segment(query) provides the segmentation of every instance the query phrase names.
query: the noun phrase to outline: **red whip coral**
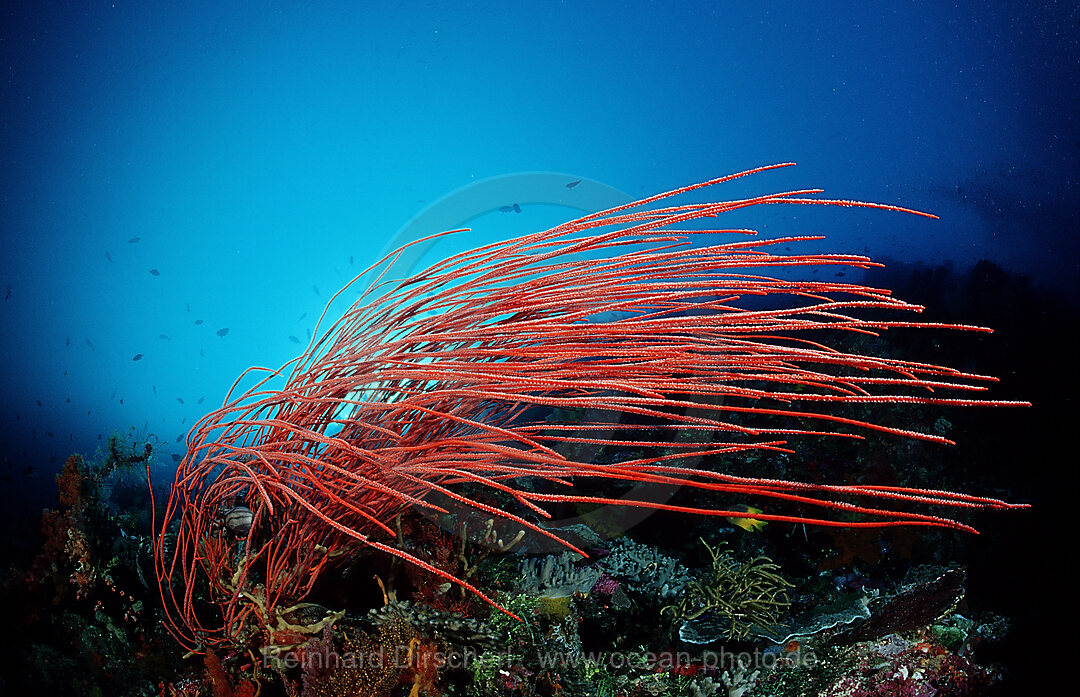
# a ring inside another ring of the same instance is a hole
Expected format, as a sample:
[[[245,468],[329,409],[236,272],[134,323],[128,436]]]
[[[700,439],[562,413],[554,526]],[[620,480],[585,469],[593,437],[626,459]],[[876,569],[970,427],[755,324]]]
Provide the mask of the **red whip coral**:
[[[713,243],[716,234],[755,234],[747,230],[696,230],[679,227],[688,222],[767,203],[833,205],[925,214],[893,206],[813,197],[819,190],[790,191],[725,202],[658,205],[677,194],[785,165],[773,165],[690,186],[575,220],[548,230],[458,254],[403,280],[390,280],[389,271],[400,249],[369,269],[376,278],[351,308],[299,357],[277,371],[249,369],[265,377],[242,395],[233,395],[193,428],[156,540],[157,571],[172,630],[189,645],[239,640],[255,627],[271,636],[325,568],[362,545],[382,550],[483,595],[478,589],[392,545],[392,518],[406,507],[445,512],[447,504],[467,507],[541,535],[559,538],[520,515],[548,516],[543,504],[570,502],[638,506],[726,517],[748,517],[744,510],[691,508],[627,497],[616,499],[572,493],[572,477],[687,486],[820,509],[821,515],[753,513],[754,519],[855,527],[909,525],[972,529],[949,518],[908,510],[911,504],[1003,509],[1015,506],[995,499],[943,491],[867,485],[828,485],[739,477],[696,467],[703,457],[757,450],[785,452],[785,439],[798,433],[857,438],[862,430],[946,443],[947,439],[841,416],[829,408],[836,404],[1016,405],[977,396],[991,378],[935,365],[847,353],[822,343],[829,332],[875,333],[892,327],[928,327],[980,331],[986,328],[871,317],[885,311],[921,311],[884,290],[840,282],[785,280],[769,273],[772,268],[816,265],[875,266],[858,255],[786,255],[768,251],[807,237]],[[647,446],[650,454],[614,464],[574,461],[558,450],[567,444]],[[200,576],[206,579],[222,615],[211,623],[197,614],[192,592]],[[456,490],[463,482],[490,489],[518,503],[518,512],[487,505]],[[554,422],[537,418],[538,408],[589,409],[586,422]],[[225,513],[240,506],[254,513],[240,534],[222,523]],[[166,549],[166,531],[176,522],[176,546]],[[545,487],[519,486],[522,478],[549,482]],[[751,309],[738,303],[742,296],[759,297]],[[600,313],[617,313],[614,321],[597,321]]]

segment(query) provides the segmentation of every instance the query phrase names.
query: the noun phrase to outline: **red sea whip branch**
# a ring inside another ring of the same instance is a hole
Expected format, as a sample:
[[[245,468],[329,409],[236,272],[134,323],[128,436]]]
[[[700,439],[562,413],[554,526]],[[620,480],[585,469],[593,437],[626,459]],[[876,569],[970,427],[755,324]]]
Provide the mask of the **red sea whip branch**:
[[[236,640],[243,627],[268,627],[277,612],[305,597],[321,572],[363,546],[379,549],[464,586],[494,605],[480,590],[394,545],[392,519],[408,506],[443,513],[451,502],[557,540],[557,535],[521,516],[550,517],[543,504],[590,503],[643,507],[725,517],[749,517],[747,512],[572,493],[575,477],[684,486],[716,492],[718,502],[736,495],[776,501],[776,512],[754,513],[756,519],[846,527],[929,526],[975,531],[961,521],[909,509],[912,504],[1000,510],[1021,507],[1001,500],[945,491],[853,484],[828,485],[733,476],[695,466],[710,457],[756,451],[789,452],[787,438],[808,434],[860,439],[867,431],[948,444],[944,438],[842,416],[832,405],[869,403],[1012,407],[1026,403],[981,398],[990,378],[930,364],[849,353],[822,343],[821,334],[875,334],[896,326],[990,332],[981,327],[879,318],[886,311],[921,312],[882,289],[837,282],[788,280],[769,273],[778,267],[834,265],[861,268],[877,266],[864,256],[840,254],[783,255],[768,250],[818,237],[711,243],[718,234],[754,235],[751,230],[684,230],[684,223],[770,203],[828,205],[928,214],[881,204],[812,198],[819,190],[791,191],[732,201],[660,206],[661,200],[787,164],[735,174],[580,218],[556,228],[460,253],[402,281],[388,279],[399,249],[368,270],[377,277],[351,308],[299,357],[277,371],[254,367],[245,373],[266,373],[259,383],[206,416],[193,429],[156,537],[155,560],[170,630],[191,649]],[[613,464],[573,461],[558,449],[569,444],[651,449],[652,454]],[[222,512],[240,504],[256,512],[244,541],[222,524]],[[494,507],[457,491],[463,483],[489,488],[514,501],[518,511]],[[196,608],[193,592],[202,577],[222,614],[208,621]],[[586,423],[536,421],[536,408],[588,411]],[[819,507],[820,515],[784,514],[784,506]],[[544,491],[517,485],[524,478],[549,482]],[[757,297],[753,310],[738,301]]]

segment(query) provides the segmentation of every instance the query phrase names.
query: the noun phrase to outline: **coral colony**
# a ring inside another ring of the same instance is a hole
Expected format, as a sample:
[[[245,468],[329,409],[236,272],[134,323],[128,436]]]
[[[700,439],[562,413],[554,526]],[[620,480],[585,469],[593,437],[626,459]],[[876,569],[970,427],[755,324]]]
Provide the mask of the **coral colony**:
[[[789,452],[792,436],[863,437],[868,432],[947,443],[946,437],[861,420],[842,408],[870,404],[1009,406],[1022,404],[981,397],[992,378],[930,364],[844,352],[836,339],[901,327],[987,332],[986,327],[918,322],[902,315],[922,310],[874,287],[831,281],[786,280],[785,267],[869,268],[876,264],[860,255],[780,253],[785,246],[816,238],[752,239],[750,230],[696,229],[689,223],[750,207],[778,204],[859,207],[928,215],[889,205],[817,198],[821,190],[799,190],[713,203],[674,203],[677,195],[775,168],[780,164],[731,175],[586,216],[551,229],[458,254],[400,281],[392,277],[396,251],[368,270],[375,278],[352,307],[292,362],[275,371],[252,367],[258,383],[240,395],[235,384],[223,405],[194,426],[167,505],[156,513],[155,563],[169,629],[187,648],[201,652],[241,644],[293,645],[333,622],[333,614],[306,626],[298,618],[309,608],[303,601],[322,574],[366,549],[381,550],[512,613],[470,582],[419,558],[395,539],[402,530],[394,518],[405,509],[436,514],[472,510],[512,530],[553,539],[572,552],[585,552],[541,524],[558,504],[635,506],[726,518],[848,527],[931,526],[973,532],[963,522],[924,511],[926,507],[1010,509],[1018,505],[964,493],[868,484],[827,484],[735,476],[722,472],[722,458]],[[715,507],[683,505],[574,488],[587,480],[680,486],[714,494]],[[604,463],[571,457],[577,447],[627,446],[638,456]],[[763,513],[727,500],[751,496]]]

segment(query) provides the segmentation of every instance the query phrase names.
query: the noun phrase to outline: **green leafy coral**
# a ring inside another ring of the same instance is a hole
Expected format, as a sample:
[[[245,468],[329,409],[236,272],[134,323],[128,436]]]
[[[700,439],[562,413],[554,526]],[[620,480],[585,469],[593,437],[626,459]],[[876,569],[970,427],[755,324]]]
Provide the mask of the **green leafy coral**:
[[[770,629],[777,626],[790,605],[786,590],[794,586],[778,574],[779,566],[766,556],[759,556],[747,562],[738,561],[723,542],[712,548],[702,540],[711,557],[712,569],[705,577],[689,583],[677,603],[663,607],[662,614],[669,613],[684,623],[708,617],[728,624],[727,637],[733,639],[745,639],[754,629]]]

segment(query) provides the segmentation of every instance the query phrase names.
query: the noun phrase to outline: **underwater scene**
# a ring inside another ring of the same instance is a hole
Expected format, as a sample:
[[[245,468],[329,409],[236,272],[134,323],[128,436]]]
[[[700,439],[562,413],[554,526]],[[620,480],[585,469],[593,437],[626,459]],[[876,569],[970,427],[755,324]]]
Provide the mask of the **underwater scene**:
[[[10,2],[0,23],[1,348],[0,455],[0,695],[159,697],[931,697],[1061,694],[1070,683],[1072,482],[1076,381],[1070,328],[1078,321],[1080,9],[1069,3],[402,3],[142,2]]]

